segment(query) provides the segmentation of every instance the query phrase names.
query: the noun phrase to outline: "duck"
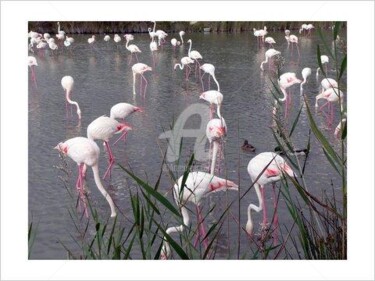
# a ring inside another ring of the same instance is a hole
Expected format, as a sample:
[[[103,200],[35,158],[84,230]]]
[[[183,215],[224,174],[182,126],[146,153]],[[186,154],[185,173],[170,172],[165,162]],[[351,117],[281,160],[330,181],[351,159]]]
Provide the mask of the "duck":
[[[297,149],[289,152],[288,150],[287,154],[290,155],[294,155],[296,156],[303,155],[307,156],[309,152],[309,150],[305,148],[303,149]],[[275,147],[274,151],[280,155],[285,155],[285,150],[283,150],[280,146],[276,146],[278,147]]]
[[[249,141],[247,140],[245,138],[244,143],[241,147],[242,150],[246,152],[255,152],[256,148],[247,142]]]

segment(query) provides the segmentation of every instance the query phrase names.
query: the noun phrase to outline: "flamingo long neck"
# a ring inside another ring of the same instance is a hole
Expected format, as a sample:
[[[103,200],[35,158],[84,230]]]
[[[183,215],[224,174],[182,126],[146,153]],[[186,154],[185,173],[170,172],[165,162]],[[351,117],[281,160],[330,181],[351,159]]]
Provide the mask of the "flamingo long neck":
[[[217,85],[218,88],[217,91],[220,92],[220,87],[218,82],[214,74],[212,74],[212,76],[214,80]]]
[[[135,88],[136,78],[136,74],[137,73],[133,72],[133,95],[136,95]]]
[[[80,120],[81,118],[81,111],[79,105],[76,101],[72,101],[70,98],[70,94],[71,92],[70,90],[66,90],[66,100],[67,100],[69,104],[71,104],[75,105],[77,109],[77,113],[79,117]]]
[[[217,114],[219,118],[222,118],[220,110],[221,109],[221,105],[220,102],[217,106]]]
[[[129,50],[128,44],[129,42],[129,40],[126,40],[126,49]]]
[[[263,72],[264,68],[263,70],[263,64],[266,63],[268,63],[268,56],[266,56],[266,60],[262,62],[260,67]]]
[[[183,37],[183,36],[184,35],[180,34],[181,43],[184,44]]]
[[[247,233],[251,235],[252,234],[253,226],[251,214],[251,209],[253,209],[257,212],[260,212],[264,206],[264,204],[261,193],[260,188],[264,188],[257,183],[254,183],[254,187],[258,198],[259,206],[257,206],[253,204],[249,204],[248,209],[247,216],[248,214],[248,221],[246,227],[246,229]]]
[[[178,66],[182,71],[184,68],[184,64],[181,64],[177,63],[178,64],[175,64],[174,68],[175,70]]]
[[[321,67],[318,67],[316,71],[316,76],[318,79],[320,68]]]
[[[214,141],[213,143],[213,147],[212,158],[210,172],[211,175],[214,175],[215,168],[216,164],[216,160],[217,156],[218,148],[219,145],[217,141]]]
[[[60,33],[60,23],[59,22],[57,23],[58,27],[58,33]]]
[[[307,80],[305,76],[304,79],[302,83],[300,85],[300,89],[301,95],[303,90],[303,86],[307,81]]]
[[[117,215],[116,213],[115,206],[112,199],[108,193],[106,191],[101,182],[99,174],[98,164],[96,164],[92,166],[92,168],[94,176],[94,180],[99,190],[105,198],[109,204],[111,209],[111,217],[115,217]]]
[[[155,34],[156,25],[156,21],[154,21],[153,31]]]
[[[190,39],[189,44],[190,44],[188,52],[188,56],[190,57],[190,54],[192,45],[192,41]]]
[[[287,93],[285,89],[282,87],[281,86],[281,90],[284,96],[282,96],[284,97],[280,99],[279,97],[279,101],[285,102],[283,101],[285,101],[287,97]]]

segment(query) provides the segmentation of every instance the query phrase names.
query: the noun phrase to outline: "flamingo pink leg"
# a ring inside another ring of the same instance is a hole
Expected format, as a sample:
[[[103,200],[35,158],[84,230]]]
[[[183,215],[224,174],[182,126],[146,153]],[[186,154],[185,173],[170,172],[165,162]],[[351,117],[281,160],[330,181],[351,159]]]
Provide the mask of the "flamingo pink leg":
[[[78,177],[76,185],[79,195],[79,206],[81,206],[81,201],[83,204],[83,208],[85,216],[88,217],[87,203],[86,200],[84,193],[84,186],[85,170],[85,166],[82,162],[78,167]]]
[[[203,77],[205,74],[204,72],[203,75],[202,74],[200,81],[201,79],[202,91],[204,91],[204,88]]]
[[[117,145],[115,144],[121,139],[123,139],[125,143],[126,139],[126,137],[128,132],[126,131],[124,131],[122,135],[117,139],[113,145]]]
[[[141,80],[143,78],[145,82],[144,93],[143,95],[145,95],[148,83],[146,79],[142,74],[141,76]]]
[[[278,205],[277,196],[275,188],[275,184],[273,183],[272,185],[273,189],[274,205],[273,204],[274,210],[274,217],[273,224],[275,228],[274,229],[274,245],[276,245],[278,240],[278,231],[279,225],[277,209]]]
[[[264,187],[262,187],[261,190],[261,194],[263,205],[262,207],[263,211],[263,215],[262,228],[265,228],[266,227],[268,223],[267,216],[267,210],[265,202],[265,194]]]
[[[104,180],[108,174],[110,178],[111,176],[111,169],[114,163],[114,158],[110,147],[108,142],[106,140],[104,143],[106,147],[109,158],[108,160],[109,164],[107,169],[103,177]]]
[[[208,245],[207,238],[204,237],[207,235],[204,225],[204,223],[200,206],[198,204],[196,207],[197,211],[198,225],[198,236],[195,242],[195,246],[197,246],[196,244],[199,239],[198,237],[201,237],[199,238],[204,238],[203,243],[204,246],[207,250]]]

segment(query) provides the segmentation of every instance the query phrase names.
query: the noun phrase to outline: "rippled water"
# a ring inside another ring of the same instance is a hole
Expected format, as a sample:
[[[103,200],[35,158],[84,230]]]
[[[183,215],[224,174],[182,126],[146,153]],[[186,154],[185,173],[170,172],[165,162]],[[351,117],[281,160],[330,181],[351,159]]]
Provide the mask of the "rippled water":
[[[106,43],[99,34],[96,45],[92,49],[86,41],[91,36],[75,35],[71,53],[65,49],[57,54],[37,54],[38,64],[36,68],[37,87],[29,77],[29,219],[38,223],[38,230],[32,254],[32,259],[66,259],[66,253],[61,243],[74,251],[78,249],[73,239],[79,239],[68,210],[74,211],[74,201],[70,197],[67,190],[73,191],[76,177],[76,164],[67,159],[69,175],[63,172],[63,162],[54,148],[59,142],[77,136],[86,136],[87,125],[101,115],[109,115],[110,108],[116,103],[127,102],[142,107],[145,112],[134,114],[127,119],[134,129],[128,134],[126,144],[120,142],[113,148],[117,163],[130,168],[140,177],[147,180],[153,185],[158,177],[167,141],[159,139],[160,134],[171,127],[173,122],[185,108],[194,103],[207,104],[198,98],[202,90],[200,81],[191,73],[189,82],[184,81],[184,72],[179,70],[173,71],[174,64],[187,54],[189,45],[185,43],[174,51],[168,41],[173,37],[178,38],[177,34],[169,34],[167,43],[156,53],[157,63],[152,71],[145,74],[149,83],[144,97],[132,94],[132,74],[124,39],[118,49],[113,41]],[[275,75],[261,72],[259,67],[267,48],[257,46],[255,37],[250,34],[187,34],[184,38],[193,40],[193,48],[202,54],[203,62],[212,63],[216,68],[216,76],[224,96],[222,112],[228,127],[228,134],[225,144],[225,157],[220,162],[219,176],[226,177],[240,184],[242,195],[251,184],[246,168],[250,159],[261,152],[274,150],[276,143],[270,129],[273,99],[271,94],[272,84],[270,79]],[[310,105],[314,105],[320,82],[315,78],[317,37],[300,38],[301,55],[299,59],[296,52],[291,54],[282,32],[271,33],[277,43],[274,47],[281,52],[285,60],[282,72],[296,72],[300,79],[303,67],[311,67],[313,72],[305,89]],[[340,187],[340,181],[326,159],[316,140],[312,137],[311,152],[307,161],[306,182],[312,192],[318,195],[331,188],[327,183],[332,182],[334,188]],[[219,238],[222,248],[217,257],[226,257],[228,249],[235,249],[238,226],[232,218],[238,219],[240,210],[240,226],[245,227],[247,206],[251,202],[257,202],[256,192],[252,190],[242,199],[239,207],[237,202],[233,205],[228,225]],[[111,181],[103,181],[119,209],[131,218],[129,190],[136,191],[136,186],[126,173],[115,164]],[[82,111],[82,120],[79,125],[75,110],[66,112],[65,97],[60,81],[64,75],[71,75],[75,81],[72,99],[79,103]],[[305,147],[308,141],[309,127],[306,112],[304,109],[292,138],[297,149]],[[140,62],[153,66],[148,34],[136,34],[133,42],[143,51],[138,56]],[[103,217],[109,216],[108,205],[97,189],[89,171],[88,183],[93,203]],[[226,203],[238,198],[237,192],[216,193],[211,200],[219,206],[215,214],[225,209]],[[290,120],[294,120],[300,106],[299,87],[294,85]],[[181,164],[185,163],[194,147],[195,138],[184,138]],[[282,201],[279,207],[280,224],[289,225],[292,221]],[[240,148],[244,137],[257,148],[256,153],[250,154],[243,153]],[[160,186],[162,192],[168,191],[172,187],[168,173],[164,170]],[[192,116],[185,128],[200,128],[200,118]],[[100,163],[100,174],[104,173],[106,165],[103,148]],[[327,136],[333,145],[337,145],[332,130],[325,130]],[[270,187],[266,192],[268,206],[272,205]],[[321,128],[325,127],[323,119],[319,114],[316,118]],[[246,237],[241,230],[241,244],[248,245]],[[256,224],[261,221],[261,213],[253,215]],[[196,163],[207,171],[209,162]],[[183,165],[178,167],[180,176],[184,169]],[[334,124],[339,122],[337,111]],[[212,80],[211,89],[217,89]],[[167,197],[172,201],[172,195],[168,192]]]

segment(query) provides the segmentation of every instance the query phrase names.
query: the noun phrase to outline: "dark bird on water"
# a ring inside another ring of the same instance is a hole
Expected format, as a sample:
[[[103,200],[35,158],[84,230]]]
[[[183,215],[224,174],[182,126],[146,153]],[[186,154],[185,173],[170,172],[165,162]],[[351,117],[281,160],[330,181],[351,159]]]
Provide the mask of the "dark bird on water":
[[[247,140],[245,138],[244,143],[241,147],[242,150],[246,152],[255,152],[256,148],[247,142],[249,141]]]

